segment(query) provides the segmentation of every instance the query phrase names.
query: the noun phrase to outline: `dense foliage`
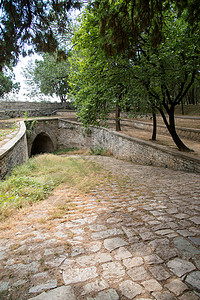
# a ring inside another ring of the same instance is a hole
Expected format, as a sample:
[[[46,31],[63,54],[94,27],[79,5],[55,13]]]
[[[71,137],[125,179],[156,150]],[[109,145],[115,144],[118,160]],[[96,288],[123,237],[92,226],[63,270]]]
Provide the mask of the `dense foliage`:
[[[15,77],[13,71],[11,67],[4,67],[4,68],[0,74],[0,97],[2,97],[6,94],[12,91],[14,92],[18,92],[20,87],[19,83],[14,83],[14,79]]]
[[[182,151],[189,151],[177,135],[175,127],[174,114],[175,106],[181,103],[199,76],[200,63],[199,18],[195,10],[191,12],[193,1],[187,4],[179,1],[146,1],[142,0],[134,1],[108,1],[95,1],[90,4],[83,17],[74,39],[73,70],[71,79],[75,98],[81,119],[87,123],[99,122],[106,115],[107,110],[118,106],[120,98],[120,108],[132,105],[141,109],[148,107],[155,113],[155,109],[159,111],[177,147]]]
[[[87,11],[83,14],[81,26],[75,34],[73,41],[75,46],[74,46],[71,59],[71,78],[70,76],[72,91],[79,116],[84,125],[92,124],[95,125],[106,125],[107,118],[110,111],[114,108],[117,110],[118,114],[116,117],[116,129],[120,131],[119,117],[120,119],[120,112],[127,104],[127,86],[129,83],[129,73],[127,68],[126,68],[129,62],[124,60],[120,56],[107,58],[98,40],[98,28],[95,15],[91,15]]]
[[[62,103],[66,101],[70,88],[69,86],[68,79],[70,71],[69,62],[67,58],[64,60],[59,60],[58,56],[56,53],[52,54],[47,53],[43,55],[43,60],[36,60],[36,66],[34,72],[34,81],[38,86],[43,94],[52,96],[54,95],[58,96],[61,100]]]

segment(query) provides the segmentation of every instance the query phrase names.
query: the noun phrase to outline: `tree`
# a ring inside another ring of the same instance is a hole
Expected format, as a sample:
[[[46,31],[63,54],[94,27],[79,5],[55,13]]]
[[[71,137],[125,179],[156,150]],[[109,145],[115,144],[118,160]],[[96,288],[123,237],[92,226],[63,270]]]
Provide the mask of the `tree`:
[[[5,66],[16,66],[20,53],[24,56],[33,52],[54,52],[59,46],[60,37],[69,27],[70,18],[69,15],[69,10],[75,8],[81,8],[81,1],[75,0],[29,0],[4,0],[0,2],[0,68],[1,78],[7,81],[7,86],[10,79],[5,77],[2,73]],[[1,94],[8,90],[0,90],[0,94]]]
[[[165,14],[172,9],[175,10],[178,18],[183,17],[189,26],[190,30],[193,31],[198,30],[200,19],[200,8],[198,0],[163,0],[165,1],[155,0],[109,0],[91,0],[89,6],[91,11],[92,11],[99,16],[99,30],[102,36],[102,42],[104,49],[108,54],[128,52],[130,56],[134,55],[135,46],[137,49],[138,40],[141,34],[146,33],[149,37],[152,45],[155,47],[161,43],[164,38],[163,33],[163,29],[165,26]]]
[[[6,67],[4,67],[4,68],[0,74],[0,97],[2,97],[6,94],[10,92],[18,92],[20,87],[19,83],[13,83],[15,76],[11,67],[10,68]]]
[[[140,86],[146,89],[148,96],[148,100],[153,109],[157,108],[161,114],[165,124],[175,143],[180,151],[191,151],[183,143],[176,133],[174,117],[174,107],[179,104],[192,86],[196,77],[199,73],[199,38],[200,34],[199,29],[199,14],[195,14],[200,8],[196,8],[192,13],[191,8],[195,2],[191,0],[188,5],[184,5],[184,1],[160,1],[132,0],[122,1],[118,0],[110,1],[105,0],[103,1],[94,1],[90,6],[90,13],[95,14],[98,21],[100,37],[99,41],[106,54],[110,57],[114,57],[120,54],[129,58],[132,62],[134,77]]]
[[[165,19],[166,28],[162,31],[166,40],[155,48],[151,44],[147,36],[143,35],[140,42],[135,60],[134,58],[135,66],[134,70],[136,77],[146,90],[153,107],[157,108],[163,118],[165,124],[175,143],[180,151],[191,151],[184,144],[176,133],[174,113],[176,105],[180,104],[187,93],[194,83],[195,77],[197,77],[200,69],[200,60],[198,44],[199,38],[198,32],[192,33],[189,31],[183,19],[177,19],[173,13],[168,13]]]
[[[126,95],[129,78],[126,66],[129,62],[120,56],[108,59],[101,48],[98,40],[99,36],[97,22],[95,15],[90,13],[86,10],[82,18],[82,22],[80,27],[77,31],[73,40],[74,46],[71,59],[70,58],[72,69],[70,79],[70,83],[80,119],[85,126],[89,124],[96,125],[102,125],[106,126],[109,112],[110,112],[114,109],[116,112],[115,119],[117,132],[121,130],[120,123],[120,113],[126,105],[127,99]]]
[[[36,52],[54,52],[58,45],[57,38],[55,35],[55,28],[61,35],[67,28],[67,24],[69,24],[69,15],[68,13],[71,8],[80,8],[80,1],[72,0],[64,1],[60,0],[56,1],[52,0],[12,0],[14,1],[6,0],[0,2],[1,15],[0,24],[0,52],[1,50],[0,63],[1,67],[11,62],[16,63],[20,53],[25,55],[29,50],[26,45],[31,45]]]
[[[35,63],[36,65],[34,71],[34,76],[33,78],[35,83],[40,89],[40,90],[43,94],[52,96],[54,95],[58,96],[61,100],[62,104],[66,102],[66,97],[70,90],[70,87],[68,81],[70,70],[69,62],[67,58],[64,60],[59,60],[60,55],[59,57],[56,53],[53,54],[49,54],[47,53],[43,55],[43,60],[36,60]]]

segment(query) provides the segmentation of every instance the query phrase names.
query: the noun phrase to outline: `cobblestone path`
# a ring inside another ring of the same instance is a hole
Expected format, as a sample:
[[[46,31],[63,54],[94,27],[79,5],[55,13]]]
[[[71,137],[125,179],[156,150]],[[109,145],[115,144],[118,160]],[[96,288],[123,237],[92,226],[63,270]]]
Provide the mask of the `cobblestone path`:
[[[200,300],[200,175],[174,171],[155,167],[138,165],[108,157],[96,157],[85,158],[99,163],[116,175],[116,180],[109,181],[105,186],[100,185],[83,197],[77,194],[72,195],[76,206],[70,213],[70,218],[67,214],[61,218],[56,218],[50,223],[44,221],[51,201],[55,202],[69,196],[70,191],[66,188],[58,189],[48,200],[34,206],[31,213],[25,215],[23,220],[15,222],[15,229],[5,228],[0,238],[0,299],[69,300],[79,299],[96,300],[136,299],[145,300],[149,299],[168,300],[174,299],[187,300]]]

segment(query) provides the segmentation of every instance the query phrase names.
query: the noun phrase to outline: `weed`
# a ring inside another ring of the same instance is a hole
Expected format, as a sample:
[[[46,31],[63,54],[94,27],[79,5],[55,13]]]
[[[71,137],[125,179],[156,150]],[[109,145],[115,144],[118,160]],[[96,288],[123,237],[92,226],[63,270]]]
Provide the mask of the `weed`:
[[[42,218],[38,220],[38,223],[41,224],[45,224],[46,223],[46,219]]]
[[[10,245],[9,249],[12,251],[18,249],[20,246],[20,244],[13,244],[11,245]]]
[[[44,263],[44,259],[42,257],[39,261],[40,265],[43,265]]]
[[[49,270],[50,268],[50,266],[43,264],[41,264],[42,271],[45,272]]]
[[[73,246],[72,245],[71,243],[67,241],[65,245],[66,250],[67,249],[69,249]]]
[[[7,292],[8,291],[0,291],[0,299],[5,299],[4,296],[6,296]]]
[[[104,156],[108,154],[107,150],[102,147],[98,148],[100,147],[96,146],[94,148],[90,147],[90,154],[93,155],[104,155]]]
[[[37,120],[33,120],[31,121],[30,119],[30,121],[26,119],[25,121],[24,119],[24,121],[26,128],[26,134],[28,139],[31,135],[33,131],[34,125],[38,123],[38,122]],[[27,118],[26,115],[25,117]]]

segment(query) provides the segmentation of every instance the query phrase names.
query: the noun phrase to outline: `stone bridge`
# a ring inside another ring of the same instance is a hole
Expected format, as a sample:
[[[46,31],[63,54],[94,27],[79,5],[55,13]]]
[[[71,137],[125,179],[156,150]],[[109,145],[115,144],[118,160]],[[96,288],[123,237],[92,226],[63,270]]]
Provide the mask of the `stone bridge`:
[[[104,128],[90,127],[86,129],[78,122],[72,122],[66,119],[58,118],[52,118],[46,119],[38,119],[34,126],[30,137],[28,140],[28,150],[29,156],[34,155],[39,153],[50,152],[60,149],[76,147],[77,148],[87,149],[91,147],[103,148],[111,153],[118,158],[127,160],[142,164],[151,165],[185,171],[194,172],[200,172],[200,159],[175,150],[169,149],[161,145],[156,144],[156,145],[149,141],[144,141]]]
[[[5,177],[15,165],[23,163],[28,157],[41,153],[49,153],[59,149],[74,148],[88,149],[89,148],[102,148],[108,151],[117,158],[145,165],[150,165],[184,171],[200,173],[200,158],[174,150],[161,145],[155,144],[149,141],[145,141],[125,135],[121,133],[110,130],[106,128],[96,127],[92,127],[84,128],[80,123],[70,121],[66,119],[55,117],[49,118],[29,119],[29,125],[35,123],[28,132],[28,138],[26,139],[25,127],[23,121],[20,122],[21,128],[18,134],[1,148],[0,155],[0,179]]]
[[[33,130],[30,132],[30,136],[28,138],[28,151],[29,157],[37,154],[44,153],[49,153],[54,151],[58,149],[58,136],[59,132],[58,125],[58,118],[52,118],[48,120],[43,119],[37,120],[34,124]],[[34,122],[34,120],[33,120],[28,122]]]

